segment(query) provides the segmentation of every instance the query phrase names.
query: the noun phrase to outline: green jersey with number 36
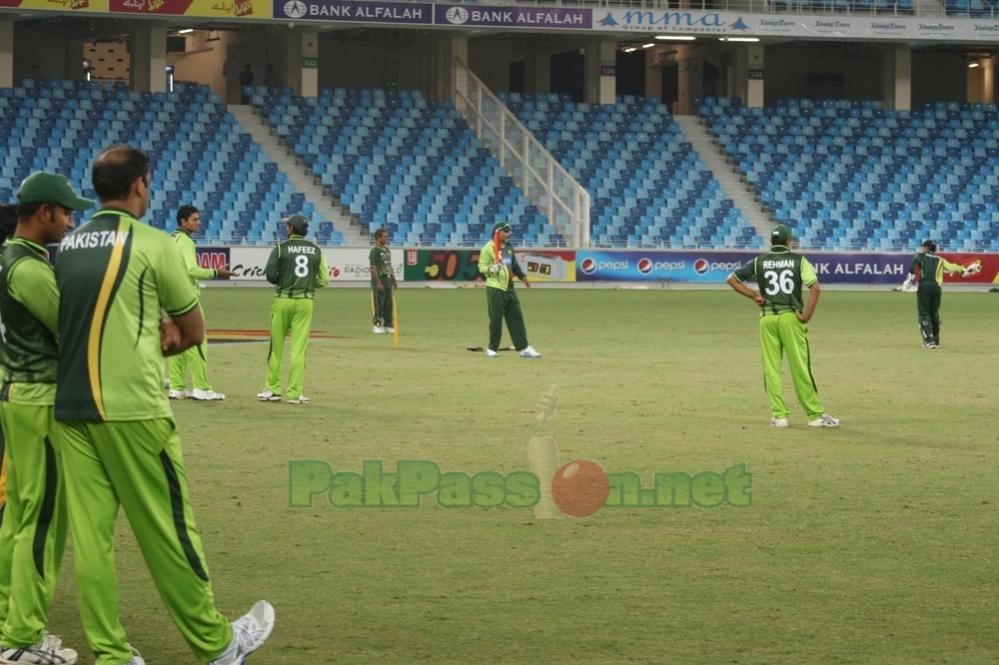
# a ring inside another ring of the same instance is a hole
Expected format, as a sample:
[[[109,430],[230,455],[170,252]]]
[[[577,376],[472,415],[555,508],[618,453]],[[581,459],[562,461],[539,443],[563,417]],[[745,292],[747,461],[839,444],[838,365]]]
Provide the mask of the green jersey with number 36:
[[[278,244],[272,251],[265,269],[265,277],[271,283],[276,285],[276,297],[291,298],[314,298],[315,288],[327,286],[329,279],[329,270],[321,249],[313,243],[298,235],[292,235],[285,241]]]
[[[751,260],[731,274],[741,282],[756,280],[761,295],[766,301],[761,307],[761,315],[797,312],[803,310],[802,286],[810,287],[817,282],[816,272],[812,264],[803,256],[793,253],[784,245],[774,245],[769,253]]]

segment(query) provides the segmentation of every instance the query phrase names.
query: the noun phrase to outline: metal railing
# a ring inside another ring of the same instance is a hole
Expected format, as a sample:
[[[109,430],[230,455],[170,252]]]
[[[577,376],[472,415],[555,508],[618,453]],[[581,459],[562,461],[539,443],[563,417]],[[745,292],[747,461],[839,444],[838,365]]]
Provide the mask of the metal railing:
[[[496,158],[515,183],[564,238],[576,246],[585,247],[589,245],[590,221],[590,196],[584,188],[533,135],[529,129],[482,82],[460,59],[456,58],[453,69],[452,99],[456,108],[477,136]]]

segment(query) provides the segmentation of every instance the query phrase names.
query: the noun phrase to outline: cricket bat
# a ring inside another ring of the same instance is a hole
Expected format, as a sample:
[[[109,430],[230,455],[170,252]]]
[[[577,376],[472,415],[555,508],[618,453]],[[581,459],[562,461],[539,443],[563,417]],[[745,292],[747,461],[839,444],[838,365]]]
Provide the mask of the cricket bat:
[[[484,351],[484,347],[480,345],[470,345],[465,347],[467,351],[474,352],[480,352]],[[500,347],[497,351],[516,351],[515,347],[511,346],[504,347]]]

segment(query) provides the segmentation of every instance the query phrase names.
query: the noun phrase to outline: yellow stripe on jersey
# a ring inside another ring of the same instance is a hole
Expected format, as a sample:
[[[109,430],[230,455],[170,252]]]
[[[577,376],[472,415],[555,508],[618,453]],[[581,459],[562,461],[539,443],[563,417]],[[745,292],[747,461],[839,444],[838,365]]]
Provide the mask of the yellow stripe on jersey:
[[[100,369],[100,354],[103,326],[110,303],[111,294],[118,277],[124,251],[125,237],[123,230],[124,220],[120,219],[116,231],[116,238],[102,283],[96,304],[91,324],[88,342],[88,367],[91,390],[95,405],[102,421],[106,421],[106,414],[104,405]]]
[[[2,466],[0,466],[0,507],[6,506],[7,466],[8,468],[9,459],[5,450],[3,457]]]

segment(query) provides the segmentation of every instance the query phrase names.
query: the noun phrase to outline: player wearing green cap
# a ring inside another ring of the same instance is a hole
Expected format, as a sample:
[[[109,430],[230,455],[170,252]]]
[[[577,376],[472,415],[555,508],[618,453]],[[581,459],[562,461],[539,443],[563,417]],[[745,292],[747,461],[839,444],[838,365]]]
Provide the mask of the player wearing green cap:
[[[306,351],[312,320],[315,289],[328,285],[329,270],[321,249],[304,237],[308,231],[308,219],[296,214],[282,220],[288,239],[280,243],[272,250],[265,269],[266,279],[277,287],[272,301],[268,361],[267,386],[257,397],[260,401],[281,401],[281,368],[285,337],[291,331],[291,352],[287,396],[288,404],[307,404],[311,400],[302,393]]]
[[[918,320],[924,348],[931,349],[940,348],[940,327],[941,323],[939,313],[942,297],[942,287],[945,272],[953,274],[959,273],[966,277],[979,272],[974,267],[967,267],[950,262],[936,254],[937,248],[935,241],[928,239],[922,243],[919,251],[912,259],[907,277],[901,289],[907,289],[916,278],[917,269],[919,274],[919,280],[917,290],[917,306]]]
[[[772,231],[770,252],[754,259],[729,275],[727,283],[735,290],[760,306],[760,331],[765,387],[771,406],[773,427],[788,428],[788,408],[783,396],[782,381],[783,354],[787,353],[789,366],[797,397],[807,414],[809,427],[838,427],[841,421],[825,413],[812,373],[806,324],[811,320],[819,299],[820,288],[814,268],[806,257],[790,252],[791,231],[786,225],[779,224]],[[744,282],[755,279],[760,289],[759,293],[747,287]],[[802,286],[808,287],[810,294],[807,304],[802,299]]]
[[[374,237],[376,243],[369,254],[369,260],[372,290],[373,308],[373,334],[394,333],[393,308],[393,292],[397,287],[392,261],[391,251],[388,247],[389,236],[387,230],[380,228],[375,232]]]
[[[529,289],[531,285],[519,264],[509,241],[511,226],[505,222],[499,222],[494,225],[492,239],[484,245],[479,254],[478,268],[486,283],[487,302],[489,317],[489,344],[485,355],[490,358],[498,358],[498,350],[502,335],[502,326],[504,319],[515,348],[521,357],[534,359],[542,357],[528,342],[523,316],[519,300],[514,290],[513,276],[516,275]]]
[[[0,394],[0,421],[8,442],[7,502],[0,539],[14,538],[10,559],[2,561],[7,602],[0,610],[5,615],[0,643],[0,663],[76,663],[77,652],[62,647],[56,638],[46,639],[45,628],[65,547],[68,526],[62,466],[58,457],[59,442],[53,431],[57,373],[59,292],[45,245],[59,242],[74,225],[73,212],[89,209],[95,202],[77,196],[64,176],[38,171],[24,180],[18,193],[18,223],[13,237],[6,240],[0,260],[0,337],[0,364],[5,375]]]
[[[195,400],[204,401],[225,400],[225,395],[214,390],[208,380],[207,367],[208,341],[206,336],[200,343],[184,352],[171,357],[169,362],[170,372],[170,389],[168,395],[171,399],[183,399],[189,396]],[[198,262],[196,246],[192,236],[200,230],[201,222],[200,212],[194,205],[183,205],[177,211],[178,229],[171,235],[177,244],[188,276],[199,295],[199,309],[200,307],[200,288],[199,281],[230,277],[233,273],[225,266],[215,269],[201,267]],[[186,375],[189,367],[192,378],[192,390],[189,395],[185,390]]]
[[[231,625],[216,607],[201,540],[190,503],[180,440],[167,396],[161,388],[163,358],[193,347],[203,339],[204,331],[197,295],[186,272],[176,243],[166,234],[139,221],[148,212],[150,175],[148,155],[131,146],[115,146],[102,153],[93,165],[92,180],[102,206],[87,223],[62,242],[55,267],[60,293],[58,382],[55,405],[74,549],[82,623],[97,665],[140,665],[143,661],[130,647],[119,619],[114,554],[114,532],[120,507],[126,515],[160,596],[179,631],[199,661],[213,665],[239,665],[268,638],[274,623],[274,609],[263,600]]]

